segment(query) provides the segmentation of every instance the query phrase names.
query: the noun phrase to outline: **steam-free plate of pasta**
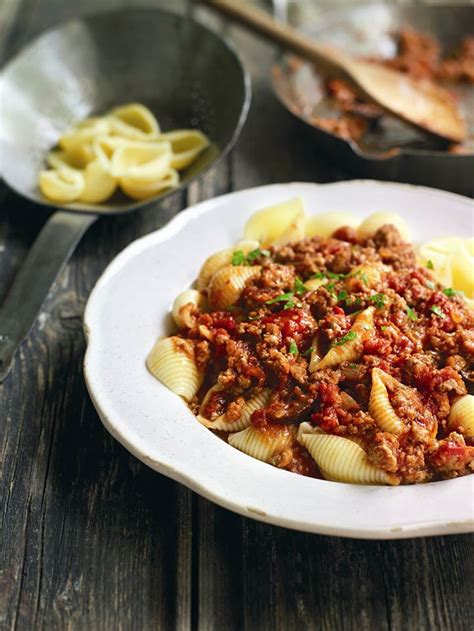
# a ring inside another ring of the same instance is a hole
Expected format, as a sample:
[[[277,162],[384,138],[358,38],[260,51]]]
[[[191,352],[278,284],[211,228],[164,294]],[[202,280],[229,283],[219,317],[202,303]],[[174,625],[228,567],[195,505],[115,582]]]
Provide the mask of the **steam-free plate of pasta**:
[[[357,181],[327,185],[291,184],[260,187],[207,201],[181,214],[161,230],[132,244],[110,265],[92,293],[85,315],[85,328],[89,343],[84,368],[90,394],[105,426],[129,450],[152,468],[181,482],[206,497],[241,514],[275,524],[317,533],[369,538],[397,538],[472,531],[474,475],[442,479],[443,462],[436,460],[441,469],[434,475],[428,466],[420,478],[410,478],[410,468],[392,473],[365,465],[367,445],[358,436],[340,437],[329,425],[321,424],[317,409],[311,422],[316,433],[303,423],[297,424],[299,443],[313,458],[318,470],[313,477],[288,470],[281,458],[272,461],[268,446],[256,445],[244,434],[250,428],[233,428],[230,434],[210,431],[208,423],[200,423],[182,398],[165,386],[146,367],[145,360],[158,339],[180,334],[170,315],[187,318],[193,313],[173,303],[182,290],[193,289],[184,299],[192,301],[210,280],[197,276],[204,261],[213,253],[230,248],[235,269],[247,270],[266,263],[256,259],[255,249],[273,252],[287,239],[297,239],[298,221],[292,221],[281,234],[275,234],[274,224],[259,220],[257,210],[297,199],[307,210],[303,229],[308,235],[333,230],[327,219],[338,225],[352,221],[361,234],[377,227],[377,213],[396,213],[401,233],[408,227],[414,243],[428,243],[418,256],[429,282],[431,267],[446,263],[440,273],[450,274],[451,287],[443,277],[444,296],[460,304],[460,310],[469,308],[455,288],[462,274],[459,261],[446,264],[457,241],[439,241],[448,234],[463,239],[465,257],[472,256],[471,234],[473,205],[469,199],[435,190],[369,181]],[[315,370],[326,369],[358,336],[368,336],[371,317],[381,309],[382,295],[370,293],[371,302],[348,320],[332,342],[323,344],[320,358],[312,347],[304,348],[300,339],[288,340],[288,353],[295,356],[300,352],[312,360]],[[397,433],[397,402],[389,397],[396,391],[385,364],[371,371],[370,415],[385,425],[382,432]],[[431,411],[423,431],[436,436],[434,416],[452,413],[452,422],[462,434],[461,419],[469,417],[469,400],[461,386],[447,412]],[[285,301],[270,296],[264,309],[277,314],[307,299],[300,285]],[[344,279],[347,288],[335,287],[342,301],[354,290],[356,299],[361,273]],[[330,453],[338,451],[343,440],[344,461],[355,463],[347,474]],[[355,390],[354,400],[346,399],[347,406],[364,404]],[[280,456],[289,439],[287,433],[278,444]],[[210,301],[221,310],[219,291]],[[358,356],[344,358],[356,367]],[[442,318],[435,303],[432,317]],[[387,414],[386,398],[392,401],[391,413]],[[342,282],[343,273],[329,281]],[[252,255],[253,261],[235,260]],[[407,312],[408,321],[419,315]],[[251,243],[235,244],[244,238]],[[250,241],[258,239],[257,249]]]

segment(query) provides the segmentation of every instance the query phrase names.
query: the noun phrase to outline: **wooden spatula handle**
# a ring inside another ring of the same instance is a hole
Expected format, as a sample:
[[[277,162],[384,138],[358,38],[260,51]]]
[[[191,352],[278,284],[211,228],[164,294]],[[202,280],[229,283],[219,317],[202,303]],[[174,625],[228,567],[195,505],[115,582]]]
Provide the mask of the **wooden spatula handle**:
[[[249,28],[255,32],[280,45],[285,49],[307,59],[314,61],[318,66],[320,70],[330,72],[332,76],[343,74],[351,60],[338,50],[326,45],[317,43],[290,26],[278,22],[266,13],[239,0],[196,0],[202,4]]]

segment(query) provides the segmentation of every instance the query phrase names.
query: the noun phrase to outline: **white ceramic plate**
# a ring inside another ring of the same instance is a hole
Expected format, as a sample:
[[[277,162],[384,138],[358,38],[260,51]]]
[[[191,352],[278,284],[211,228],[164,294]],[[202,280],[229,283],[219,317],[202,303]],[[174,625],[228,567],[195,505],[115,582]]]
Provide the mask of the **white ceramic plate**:
[[[362,217],[379,210],[394,211],[404,216],[412,225],[414,241],[450,234],[464,235],[472,226],[473,203],[468,199],[432,189],[371,181],[352,181],[325,185],[301,183],[264,186],[219,197],[202,203],[181,213],[162,229],[132,243],[109,266],[93,290],[85,314],[85,330],[89,342],[85,362],[85,377],[91,397],[103,423],[113,436],[138,458],[157,471],[182,483],[211,500],[242,515],[278,525],[316,533],[365,538],[398,538],[472,531],[474,523],[474,475],[454,480],[411,486],[393,487],[359,486],[312,479],[281,470],[251,458],[226,444],[199,423],[181,400],[150,375],[145,366],[145,358],[158,335],[170,332],[170,307],[176,294],[194,281],[201,263],[211,253],[235,243],[241,235],[246,219],[257,209],[298,195],[303,197],[310,213],[334,210],[351,211]]]

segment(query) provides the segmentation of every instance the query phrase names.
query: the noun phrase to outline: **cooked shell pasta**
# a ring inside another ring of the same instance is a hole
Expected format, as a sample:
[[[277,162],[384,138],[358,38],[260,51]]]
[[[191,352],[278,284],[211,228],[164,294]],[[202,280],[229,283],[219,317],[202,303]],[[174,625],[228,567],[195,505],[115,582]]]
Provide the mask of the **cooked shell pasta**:
[[[406,221],[399,215],[395,213],[382,211],[383,212],[377,212],[372,214],[363,221],[359,227],[359,234],[365,237],[373,235],[376,231],[384,225],[390,224],[396,227],[401,236],[404,241],[410,241],[410,229]]]
[[[255,240],[242,240],[233,248],[229,248],[215,253],[208,257],[202,266],[198,275],[197,284],[198,289],[202,291],[207,289],[210,280],[215,273],[227,265],[231,263],[234,252],[241,250],[245,255],[259,247],[259,242]]]
[[[172,309],[172,315],[176,325],[180,328],[189,327],[193,326],[195,319],[193,316],[194,311],[203,307],[206,301],[204,296],[200,291],[193,289],[189,289],[182,292],[175,298]]]
[[[452,405],[448,419],[448,423],[451,430],[460,432],[465,436],[474,437],[474,395],[467,394],[467,395],[462,396]]]
[[[148,139],[154,139],[160,132],[158,121],[149,109],[140,103],[131,103],[112,110],[110,119],[112,127],[117,120],[133,129],[134,132],[141,132],[142,136]]]
[[[353,441],[343,437],[328,434],[300,433],[298,440],[308,451],[317,464],[325,478],[332,481],[360,484],[384,484],[395,485],[399,484],[398,478],[377,467],[370,462],[364,450]]]
[[[294,439],[295,432],[294,427],[286,425],[280,425],[270,431],[262,431],[255,427],[250,426],[243,430],[236,433],[231,434],[228,439],[229,444],[248,455],[264,462],[269,462],[276,456],[289,448]]]
[[[390,402],[387,388],[384,382],[394,379],[379,368],[372,368],[372,383],[369,401],[369,412],[380,428],[385,431],[398,435],[404,432],[406,428],[404,423],[396,414]]]
[[[161,143],[126,143],[116,149],[111,160],[111,172],[113,176],[133,178],[134,180],[146,183],[159,181],[169,172],[170,168],[172,152],[171,151],[171,144],[167,142]]]
[[[159,339],[155,344],[147,359],[147,366],[152,374],[174,393],[181,396],[189,402],[199,389],[203,381],[203,375],[198,369],[194,359],[194,346],[191,341],[174,336],[166,338]]]
[[[227,265],[215,273],[212,277],[209,285],[208,294],[208,299],[210,307],[214,309],[224,309],[237,302],[248,280],[260,274],[261,266],[240,266]]]
[[[84,190],[84,177],[80,172],[67,168],[62,168],[55,170],[41,171],[39,177],[39,186],[42,193],[49,199],[58,203],[68,203],[79,199]]]
[[[117,187],[117,179],[112,176],[106,165],[98,158],[87,165],[83,172],[84,184],[84,188],[80,196],[79,200],[89,203],[100,203],[111,197]]]
[[[305,223],[305,233],[309,238],[317,235],[326,238],[330,237],[340,228],[344,226],[348,226],[356,229],[361,221],[351,213],[345,212],[326,212],[307,217]]]
[[[251,422],[251,417],[254,411],[261,409],[266,406],[270,397],[270,390],[266,389],[257,394],[247,401],[239,418],[230,422],[224,414],[211,421],[204,416],[201,411],[204,411],[210,396],[222,390],[219,385],[215,385],[209,390],[204,399],[197,417],[202,424],[211,429],[230,432],[238,432],[250,426]]]
[[[178,170],[183,169],[190,165],[202,151],[209,147],[209,139],[201,132],[197,130],[187,129],[164,133],[160,135],[160,140],[165,140],[171,142],[172,151],[171,166]]]
[[[254,213],[247,222],[244,229],[244,237],[247,239],[254,239],[260,242],[264,246],[268,245],[277,241],[282,237],[286,238],[291,237],[292,231],[299,231],[299,224],[305,215],[305,209],[304,204],[301,198],[295,198],[270,207],[265,208]],[[303,224],[300,225],[304,228]]]
[[[171,168],[166,175],[160,180],[147,182],[133,177],[123,177],[119,179],[120,187],[125,194],[134,199],[139,200],[147,199],[155,196],[164,190],[177,187],[179,183],[179,175],[177,171]]]
[[[362,284],[363,287],[370,288],[374,288],[378,286],[382,278],[382,274],[383,270],[381,266],[378,266],[365,264],[354,267],[350,274],[344,281],[346,288],[350,291],[354,290],[358,284]]]
[[[364,341],[367,339],[374,327],[374,307],[369,307],[363,311],[357,316],[353,325],[347,335],[333,345],[324,357],[319,361],[311,362],[310,367],[311,372],[331,366],[335,366],[345,362],[350,362],[356,360],[360,355],[362,351]]]

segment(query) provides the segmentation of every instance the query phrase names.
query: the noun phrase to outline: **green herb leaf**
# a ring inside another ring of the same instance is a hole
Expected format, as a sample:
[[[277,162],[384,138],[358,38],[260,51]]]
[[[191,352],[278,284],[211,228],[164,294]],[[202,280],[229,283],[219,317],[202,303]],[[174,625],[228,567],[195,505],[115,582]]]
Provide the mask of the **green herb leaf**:
[[[238,250],[233,253],[231,261],[232,265],[235,266],[244,265],[246,262],[245,255],[243,251],[242,250]]]
[[[438,305],[433,305],[430,309],[434,314],[441,318],[445,318],[446,316]]]
[[[407,315],[411,320],[416,321],[418,320],[418,316],[414,310],[411,307],[407,306],[406,313],[407,311]]]
[[[461,295],[463,292],[456,290],[455,290],[452,288],[447,288],[443,289],[443,291],[444,294],[449,297],[452,297],[456,295]]]
[[[330,293],[334,293],[334,291],[335,283],[328,283],[325,287]]]
[[[356,369],[358,368],[358,364],[354,363],[350,363],[349,362],[348,367],[352,369]]]
[[[327,277],[325,273],[323,272],[317,272],[319,273],[315,273],[312,277],[311,275],[311,279],[317,279],[321,280],[322,279],[326,279]]]
[[[280,302],[291,301],[291,300],[294,296],[294,292],[287,292],[282,294],[281,294],[272,299],[265,301],[265,304],[274,304]]]
[[[359,275],[359,276],[364,284],[368,286],[369,282],[367,276],[365,272],[361,272]]]
[[[309,357],[315,349],[314,347],[309,347],[307,350],[302,353],[302,356],[307,357]]]
[[[381,331],[386,331],[388,328],[388,326],[384,325],[383,325],[380,327]]]
[[[369,300],[374,304],[377,309],[381,309],[384,308],[386,300],[386,295],[382,293],[377,293],[377,294],[370,296]]]
[[[246,259],[249,264],[253,263],[254,260],[261,256],[269,257],[270,253],[268,250],[263,250],[259,248],[257,248],[247,254]]]
[[[343,278],[345,278],[346,274],[335,273],[330,271],[329,270],[326,274],[327,278],[335,279],[339,280]]]
[[[289,345],[289,351],[292,355],[297,356],[299,351],[297,345],[294,340],[291,340],[290,344]]]
[[[343,290],[342,290],[338,293],[337,297],[337,301],[339,302],[343,301],[347,301],[348,295],[347,291]]]
[[[294,292],[299,295],[306,293],[308,290],[307,288],[299,277],[296,277],[294,283]]]
[[[338,340],[333,342],[331,346],[339,346],[345,344],[346,342],[354,340],[357,336],[356,332],[351,330],[344,336]]]
[[[434,270],[434,265],[432,261],[430,260],[429,259],[426,263],[426,268],[430,270]]]

